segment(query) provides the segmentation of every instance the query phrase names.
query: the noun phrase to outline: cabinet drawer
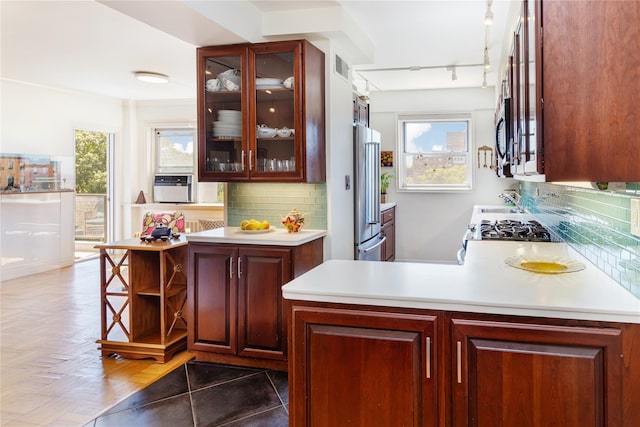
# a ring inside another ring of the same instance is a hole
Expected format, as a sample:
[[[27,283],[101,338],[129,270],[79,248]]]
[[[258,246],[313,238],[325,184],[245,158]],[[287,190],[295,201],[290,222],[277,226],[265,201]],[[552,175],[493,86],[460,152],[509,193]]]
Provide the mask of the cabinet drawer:
[[[393,221],[395,216],[395,208],[391,208],[387,210],[381,212],[382,219],[382,223],[383,225]]]

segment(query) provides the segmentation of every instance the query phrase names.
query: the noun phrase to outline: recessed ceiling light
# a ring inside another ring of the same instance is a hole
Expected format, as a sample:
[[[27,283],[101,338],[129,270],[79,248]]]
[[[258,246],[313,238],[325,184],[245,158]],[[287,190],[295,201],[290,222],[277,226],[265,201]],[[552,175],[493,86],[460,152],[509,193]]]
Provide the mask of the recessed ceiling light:
[[[150,83],[168,83],[169,77],[166,75],[160,73],[141,71],[134,71],[135,76],[138,80]]]

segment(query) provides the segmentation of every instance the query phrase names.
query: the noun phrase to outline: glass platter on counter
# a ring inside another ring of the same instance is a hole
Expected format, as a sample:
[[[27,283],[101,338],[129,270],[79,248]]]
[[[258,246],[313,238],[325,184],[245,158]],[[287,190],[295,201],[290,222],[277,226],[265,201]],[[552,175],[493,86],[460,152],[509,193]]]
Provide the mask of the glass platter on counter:
[[[582,262],[569,258],[553,256],[535,256],[519,255],[517,256],[512,256],[505,259],[505,263],[510,266],[531,272],[545,274],[553,274],[568,273],[583,270],[586,266]]]

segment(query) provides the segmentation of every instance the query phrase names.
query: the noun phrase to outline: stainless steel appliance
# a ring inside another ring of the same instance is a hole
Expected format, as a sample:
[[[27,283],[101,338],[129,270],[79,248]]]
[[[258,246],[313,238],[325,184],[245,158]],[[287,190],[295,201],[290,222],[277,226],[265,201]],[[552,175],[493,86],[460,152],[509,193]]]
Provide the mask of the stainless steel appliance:
[[[354,259],[359,260],[381,260],[381,249],[386,237],[380,235],[381,220],[380,207],[380,133],[356,122],[354,128],[354,214],[355,248]]]
[[[156,175],[154,179],[153,196],[154,202],[161,203],[188,203],[192,202],[192,175]]]
[[[496,173],[501,177],[512,177],[511,168],[511,154],[513,139],[512,130],[511,109],[511,99],[507,97],[502,100],[500,108],[498,112],[496,123],[496,142],[497,164]]]
[[[462,239],[462,246],[457,255],[458,263],[463,265],[468,241],[473,240],[527,241],[534,242],[556,242],[561,241],[537,221],[533,220],[519,220],[505,219],[491,221],[487,220],[483,220],[478,224],[470,224]]]

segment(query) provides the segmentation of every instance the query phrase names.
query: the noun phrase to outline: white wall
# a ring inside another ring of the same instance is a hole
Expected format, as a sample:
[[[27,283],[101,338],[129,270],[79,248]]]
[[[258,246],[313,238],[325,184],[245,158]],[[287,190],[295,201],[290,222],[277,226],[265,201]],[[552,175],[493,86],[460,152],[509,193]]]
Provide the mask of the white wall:
[[[93,131],[120,132],[122,121],[121,109],[122,101],[111,98],[77,93],[11,81],[1,80],[2,120],[0,151],[6,153],[40,154],[74,156],[74,129],[80,129]]]
[[[352,86],[351,82],[333,72],[335,68],[335,53],[343,57],[337,45],[326,46],[316,43],[325,53],[327,95],[326,100],[326,136],[327,170],[327,221],[329,232],[325,240],[325,259],[353,259],[354,242],[353,205],[353,189],[346,190],[345,185],[345,176],[349,176],[353,183],[353,127]]]
[[[494,91],[490,89],[466,89],[417,91],[375,92],[370,95],[371,126],[382,133],[382,150],[390,150],[394,152],[394,168],[392,174],[397,176],[396,169],[398,156],[396,123],[397,113],[473,112],[473,149],[472,154],[475,175],[473,190],[463,193],[417,193],[397,192],[396,187],[396,180],[393,181],[386,201],[397,201],[396,214],[396,259],[402,261],[455,262],[457,250],[460,248],[462,236],[467,227],[474,204],[500,204],[501,200],[496,196],[504,189],[513,185],[516,181],[497,178],[493,170],[477,167],[477,152],[475,148],[483,145],[494,146]]]
[[[1,127],[0,152],[9,153],[75,157],[75,129],[95,131],[111,132],[116,134],[116,145],[120,143],[119,135],[122,125],[121,101],[110,98],[90,95],[31,85],[13,81],[1,80]],[[51,220],[45,225],[58,224],[53,218],[58,218],[60,226],[48,234],[56,236],[60,241],[53,246],[42,243],[23,241],[23,245],[28,245],[27,254],[23,261],[14,263],[16,267],[4,264],[4,260],[16,256],[17,244],[3,245],[2,253],[4,272],[3,279],[7,279],[71,265],[74,259],[75,193],[60,193],[49,195],[11,195],[3,196],[3,209],[9,203],[15,204],[20,200],[26,199],[30,201],[48,197],[57,200],[56,210],[51,212]],[[8,236],[15,232],[19,223],[20,213],[6,211],[0,213],[3,234]],[[38,209],[23,213],[30,219]],[[68,180],[66,186],[74,185]]]

